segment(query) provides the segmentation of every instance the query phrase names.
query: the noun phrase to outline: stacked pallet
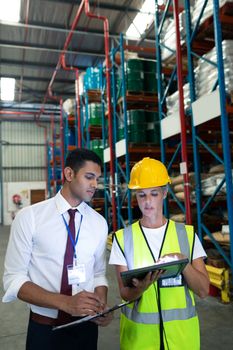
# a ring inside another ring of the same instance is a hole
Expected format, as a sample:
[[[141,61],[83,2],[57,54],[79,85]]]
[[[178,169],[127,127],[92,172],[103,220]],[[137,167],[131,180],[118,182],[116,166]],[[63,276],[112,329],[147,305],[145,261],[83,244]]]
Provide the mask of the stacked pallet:
[[[218,78],[217,59],[216,46],[210,51],[204,55],[198,61],[197,68],[195,69],[196,85],[196,92],[198,98],[202,96],[211,92]],[[224,40],[222,43],[223,56],[224,66],[224,70],[225,84],[226,92],[230,94],[233,90],[233,40]],[[211,64],[207,61],[214,62]]]
[[[165,61],[169,59],[173,56],[175,56],[176,48],[176,40],[175,23],[174,19],[168,18],[164,21],[163,29],[161,33],[161,50],[162,60]],[[179,14],[179,25],[180,29],[181,45],[184,44],[186,36],[185,19],[185,13],[184,11]]]
[[[192,23],[195,25],[196,22],[199,17],[201,11],[203,7],[203,0],[196,0],[193,7],[192,16]],[[212,16],[213,16],[213,1],[208,1],[206,5],[202,16],[200,20],[200,25],[208,18]],[[219,0],[219,8],[223,7],[226,3],[231,2],[233,2],[233,0]]]

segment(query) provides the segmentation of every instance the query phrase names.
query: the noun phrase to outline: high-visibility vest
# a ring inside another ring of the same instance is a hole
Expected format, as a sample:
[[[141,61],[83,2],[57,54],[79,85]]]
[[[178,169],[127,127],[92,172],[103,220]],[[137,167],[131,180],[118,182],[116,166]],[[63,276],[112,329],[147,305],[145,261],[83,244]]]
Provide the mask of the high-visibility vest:
[[[159,350],[162,338],[165,350],[196,350],[200,349],[200,339],[199,322],[196,312],[193,292],[188,287],[183,277],[181,286],[174,285],[165,287],[161,286],[161,281],[153,283],[142,295],[137,301],[126,306],[122,309],[120,327],[120,338],[121,350]],[[116,239],[125,257],[129,269],[137,268],[153,264],[154,260],[145,236],[138,221],[132,225],[115,233]],[[169,253],[179,252],[187,256],[191,262],[194,242],[194,233],[193,226],[182,224],[169,220],[166,229],[162,245],[160,250],[159,257]]]

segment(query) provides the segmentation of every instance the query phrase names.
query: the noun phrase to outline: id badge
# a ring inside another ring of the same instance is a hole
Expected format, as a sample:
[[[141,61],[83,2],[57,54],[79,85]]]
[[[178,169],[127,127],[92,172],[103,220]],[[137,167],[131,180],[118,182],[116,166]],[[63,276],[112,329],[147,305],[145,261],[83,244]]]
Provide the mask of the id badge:
[[[84,264],[77,264],[75,265],[69,265],[67,266],[68,282],[69,285],[73,285],[85,282],[86,281],[86,277],[85,266]]]
[[[181,286],[183,285],[182,276],[181,274],[176,277],[174,278],[167,278],[161,279],[160,283],[160,287],[172,287]]]

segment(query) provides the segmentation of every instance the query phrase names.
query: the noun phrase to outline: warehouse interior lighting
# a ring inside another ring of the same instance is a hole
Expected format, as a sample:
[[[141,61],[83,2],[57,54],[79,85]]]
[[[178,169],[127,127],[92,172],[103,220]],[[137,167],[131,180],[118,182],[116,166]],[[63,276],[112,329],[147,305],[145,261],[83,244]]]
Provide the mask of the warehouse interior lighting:
[[[15,0],[7,1],[1,0],[0,3],[0,20],[5,21],[15,22],[19,22],[20,16],[20,14],[21,0]]]
[[[13,78],[2,78],[1,77],[0,82],[1,100],[4,101],[14,101],[15,89],[15,79]]]
[[[126,33],[126,37],[132,38],[139,39],[146,30],[150,26],[154,19],[154,14],[155,4],[154,0],[145,0],[145,1],[142,6],[139,13],[138,13],[129,27]]]

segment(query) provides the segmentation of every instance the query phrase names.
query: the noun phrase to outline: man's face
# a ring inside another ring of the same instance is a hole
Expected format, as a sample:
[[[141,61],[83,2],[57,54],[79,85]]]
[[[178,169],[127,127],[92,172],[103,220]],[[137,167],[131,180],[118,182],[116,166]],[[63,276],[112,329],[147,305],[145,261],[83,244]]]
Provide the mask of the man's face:
[[[138,204],[139,207],[144,217],[149,217],[147,218],[162,215],[163,209],[163,200],[166,195],[166,192],[164,192],[163,188],[159,187],[153,187],[155,188],[141,189],[136,191],[136,196]]]
[[[97,187],[99,177],[101,176],[101,169],[99,165],[91,161],[86,161],[81,169],[75,174],[73,170],[72,171],[71,181],[69,181],[69,187],[71,196],[76,200],[89,202],[92,198],[94,194]]]

